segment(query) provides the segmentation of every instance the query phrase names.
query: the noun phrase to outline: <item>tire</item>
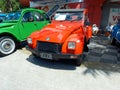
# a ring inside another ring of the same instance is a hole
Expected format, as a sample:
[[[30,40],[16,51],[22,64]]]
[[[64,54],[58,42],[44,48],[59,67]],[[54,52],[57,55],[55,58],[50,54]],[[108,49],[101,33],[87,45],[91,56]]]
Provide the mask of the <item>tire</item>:
[[[112,37],[111,36],[111,41],[110,39],[111,45],[115,45],[116,43],[116,39]]]
[[[5,56],[10,54],[14,52],[16,48],[16,46],[15,41],[11,38],[13,37],[6,36],[4,36],[0,38],[0,56]]]
[[[80,59],[76,59],[76,66],[80,66],[81,64],[81,60]]]
[[[80,58],[76,59],[76,63],[75,61],[76,66],[80,66],[84,58],[84,55],[81,55]]]
[[[87,44],[90,44],[90,38],[87,42]]]
[[[87,52],[89,51],[89,49],[87,45],[87,43],[84,39],[84,51]]]

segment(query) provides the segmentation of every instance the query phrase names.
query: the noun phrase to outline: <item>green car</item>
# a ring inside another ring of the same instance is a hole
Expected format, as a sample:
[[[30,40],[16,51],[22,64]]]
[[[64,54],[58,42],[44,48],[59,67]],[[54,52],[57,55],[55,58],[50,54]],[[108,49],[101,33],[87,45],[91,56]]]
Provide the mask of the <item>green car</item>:
[[[36,9],[31,8],[27,8],[22,10],[21,10],[14,13],[9,13],[6,17],[2,23],[0,23],[0,56],[4,56],[8,55],[12,53],[16,50],[17,45],[24,41],[26,41],[26,38],[33,32],[37,30],[40,30],[41,29],[48,24],[49,24],[50,21],[49,20],[46,16],[46,13],[44,11]]]

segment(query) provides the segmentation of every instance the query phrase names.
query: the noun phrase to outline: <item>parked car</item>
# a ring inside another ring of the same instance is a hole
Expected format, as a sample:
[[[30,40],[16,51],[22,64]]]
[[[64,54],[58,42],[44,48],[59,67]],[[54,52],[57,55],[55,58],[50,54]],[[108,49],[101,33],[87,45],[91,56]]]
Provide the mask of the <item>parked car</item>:
[[[5,19],[6,15],[5,13],[0,13],[0,23]]]
[[[21,14],[21,12],[17,11],[19,12],[11,12],[6,14],[5,20],[11,20],[14,19],[12,20],[16,19],[15,20],[19,19],[19,18]]]
[[[26,40],[29,35],[33,32],[37,30],[39,30],[43,28],[43,27],[49,23],[49,21],[46,17],[46,13],[44,11],[36,9],[30,8],[25,8],[27,9],[20,10],[14,13],[11,13],[7,14],[6,18],[4,19],[2,23],[0,23],[0,56],[3,56],[8,55],[15,51],[15,50],[17,46],[17,45]]]
[[[120,43],[120,20],[118,20],[118,23],[116,25],[115,24],[111,33],[111,43],[112,45],[116,45],[116,42]]]
[[[54,17],[54,20],[52,20],[51,24],[50,24],[46,26],[41,30],[36,32],[34,32],[29,36],[27,40],[28,44],[27,47],[26,45],[27,50],[31,51],[33,55],[44,59],[58,60],[63,59],[75,59],[75,61],[76,65],[80,65],[84,55],[83,54],[84,50],[88,50],[87,44],[88,44],[90,39],[92,36],[92,28],[89,24],[88,19],[88,11],[85,9],[61,9],[57,11]]]

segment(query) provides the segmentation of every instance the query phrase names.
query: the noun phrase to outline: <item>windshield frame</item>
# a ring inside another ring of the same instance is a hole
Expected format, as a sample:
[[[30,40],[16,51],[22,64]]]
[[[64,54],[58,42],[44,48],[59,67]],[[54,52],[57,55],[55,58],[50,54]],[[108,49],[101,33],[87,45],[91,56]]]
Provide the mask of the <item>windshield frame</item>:
[[[71,21],[76,20],[74,21],[79,21],[83,19],[83,13],[85,12],[81,11],[78,11],[80,12],[56,12],[56,14],[54,16],[53,20],[58,21],[63,21],[68,20],[66,21]]]

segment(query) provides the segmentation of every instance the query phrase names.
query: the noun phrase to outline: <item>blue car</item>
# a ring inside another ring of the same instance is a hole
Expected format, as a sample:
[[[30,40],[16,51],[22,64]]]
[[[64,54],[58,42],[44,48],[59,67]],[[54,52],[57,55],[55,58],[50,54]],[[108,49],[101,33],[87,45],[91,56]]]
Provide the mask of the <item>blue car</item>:
[[[2,13],[0,15],[0,22],[1,22],[6,18],[6,14]]]
[[[118,23],[114,26],[112,31],[111,34],[111,44],[114,45],[116,44],[116,42],[120,43],[120,20],[118,20]]]
[[[21,14],[21,12],[19,11],[17,12],[13,12],[6,14],[5,20],[10,20],[15,19],[19,19],[19,18]]]
[[[0,16],[0,22],[3,22],[5,20],[10,20],[19,18],[20,14],[19,10],[18,12],[5,13],[1,13]]]

